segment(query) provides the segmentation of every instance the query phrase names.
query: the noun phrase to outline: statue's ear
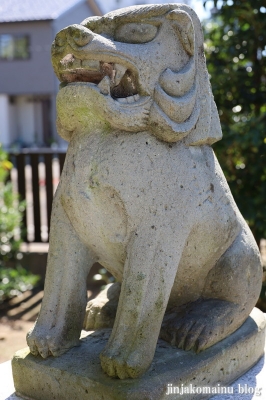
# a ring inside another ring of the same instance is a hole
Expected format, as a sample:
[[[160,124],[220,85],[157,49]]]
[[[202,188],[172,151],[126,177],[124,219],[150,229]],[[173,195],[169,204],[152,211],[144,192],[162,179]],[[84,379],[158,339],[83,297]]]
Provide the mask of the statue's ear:
[[[194,54],[195,50],[195,36],[193,24],[192,20],[188,13],[184,11],[179,9],[175,9],[168,13],[167,17],[166,18],[172,21],[174,21],[174,26],[181,41],[184,48],[188,54],[192,56]]]

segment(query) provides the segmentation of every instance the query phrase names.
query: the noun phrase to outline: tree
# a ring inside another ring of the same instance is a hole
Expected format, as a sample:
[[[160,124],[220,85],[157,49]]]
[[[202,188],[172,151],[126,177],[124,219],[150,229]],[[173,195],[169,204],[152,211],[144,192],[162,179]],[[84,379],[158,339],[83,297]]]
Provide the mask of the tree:
[[[224,138],[214,146],[215,151],[223,169],[234,197],[243,215],[249,224],[257,241],[266,236],[266,7],[265,0],[219,0],[217,9],[217,1],[213,2],[215,7],[212,14],[212,18],[204,23],[205,38],[206,42],[205,48],[208,68],[210,74],[213,92],[220,116]]]

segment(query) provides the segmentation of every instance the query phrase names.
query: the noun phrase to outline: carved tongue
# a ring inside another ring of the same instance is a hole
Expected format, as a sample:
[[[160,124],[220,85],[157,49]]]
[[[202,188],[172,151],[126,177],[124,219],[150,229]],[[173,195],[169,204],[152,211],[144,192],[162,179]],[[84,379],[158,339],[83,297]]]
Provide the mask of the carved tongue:
[[[62,74],[62,78],[64,82],[69,82],[67,83],[76,82],[92,82],[97,84],[103,77],[102,73],[95,71],[91,71],[83,69],[74,69],[72,70],[67,70]]]

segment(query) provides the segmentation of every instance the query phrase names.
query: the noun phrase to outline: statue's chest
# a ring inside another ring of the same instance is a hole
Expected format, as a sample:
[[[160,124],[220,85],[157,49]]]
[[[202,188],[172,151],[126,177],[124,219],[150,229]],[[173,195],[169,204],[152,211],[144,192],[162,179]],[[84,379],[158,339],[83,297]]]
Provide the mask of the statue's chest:
[[[219,174],[211,150],[206,149],[205,154],[200,148],[192,150],[184,146],[169,146],[144,133],[140,135],[123,134],[116,136],[111,134],[104,137],[100,135],[79,137],[71,141],[66,160],[62,177],[61,186],[62,200],[67,213],[78,234],[99,249],[105,249],[117,245],[126,246],[131,233],[138,227],[145,223],[148,217],[151,226],[163,225],[167,220],[174,230],[182,223],[189,230],[198,225],[202,229],[210,223],[216,222],[218,230],[227,229],[228,219],[233,221],[234,217],[231,202],[225,194],[222,175],[219,180],[215,174]],[[225,202],[221,213],[221,203]],[[224,216],[221,220],[220,214]]]
[[[127,216],[124,203],[120,196],[108,169],[108,162],[104,161],[97,151],[97,149],[79,148],[74,148],[70,147],[68,151],[60,185],[61,200],[65,210],[74,228],[83,241],[89,245],[97,254],[103,264],[107,264],[107,260],[113,260],[114,264],[123,259],[127,242],[127,232],[128,225]]]
[[[104,220],[106,224],[124,225],[125,221],[128,217],[136,223],[142,218],[142,214],[146,212],[145,207],[155,208],[156,194],[165,190],[161,184],[166,185],[168,178],[164,171],[165,157],[158,148],[156,139],[152,138],[148,135],[123,135],[117,136],[111,135],[104,137],[100,135],[82,137],[78,137],[71,142],[68,150],[61,183],[64,200],[65,208],[71,209],[71,217],[78,213],[77,219],[88,217],[92,219]]]

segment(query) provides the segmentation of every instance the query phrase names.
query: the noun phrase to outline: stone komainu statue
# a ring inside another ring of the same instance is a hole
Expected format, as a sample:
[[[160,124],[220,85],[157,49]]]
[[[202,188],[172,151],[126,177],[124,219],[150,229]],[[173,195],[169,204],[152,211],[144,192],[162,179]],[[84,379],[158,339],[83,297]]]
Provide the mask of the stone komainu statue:
[[[109,376],[122,378],[137,377],[146,371],[152,361],[158,336],[182,349],[201,351],[228,336],[241,326],[254,306],[260,292],[262,273],[259,251],[248,227],[236,206],[222,172],[210,145],[221,138],[220,123],[210,87],[203,49],[203,38],[199,20],[193,10],[185,5],[167,4],[129,7],[98,17],[90,17],[78,25],[69,26],[58,33],[52,46],[52,64],[61,84],[57,100],[58,130],[61,136],[70,142],[60,183],[55,196],[53,207],[45,293],[39,318],[27,339],[31,352],[35,354],[59,356],[73,346],[78,345],[86,309],[86,277],[92,265],[98,260],[118,281],[88,305],[85,326],[88,330],[113,324],[111,309],[116,313],[113,329],[108,343],[101,356],[102,367]]]

